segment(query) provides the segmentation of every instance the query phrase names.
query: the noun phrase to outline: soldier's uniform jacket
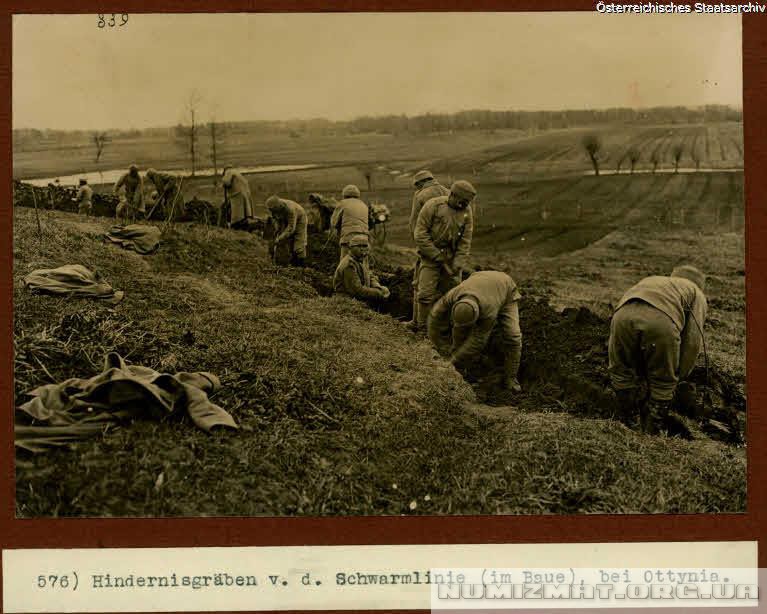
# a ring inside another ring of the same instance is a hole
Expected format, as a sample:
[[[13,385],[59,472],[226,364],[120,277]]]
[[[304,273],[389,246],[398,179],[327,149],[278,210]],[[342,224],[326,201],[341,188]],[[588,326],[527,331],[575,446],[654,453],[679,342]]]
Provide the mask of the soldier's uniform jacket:
[[[707,315],[707,301],[705,296],[695,283],[682,277],[652,276],[642,280],[625,293],[616,307],[616,311],[631,300],[641,300],[651,305],[668,316],[679,331],[681,339],[679,373],[680,379],[684,379],[690,372],[694,366],[702,344],[701,332]]]
[[[80,187],[77,194],[77,202],[83,206],[92,204],[93,189],[87,184]]]
[[[114,192],[117,193],[121,187],[125,186],[126,194],[126,199],[129,205],[138,208],[139,211],[145,211],[143,188],[143,180],[140,174],[133,176],[128,171],[114,184]]]
[[[231,208],[230,215],[230,221],[233,225],[244,219],[252,218],[254,216],[252,199],[248,181],[238,172],[232,169],[228,169],[224,174],[222,178],[222,182],[227,191],[227,194]]]
[[[173,190],[178,187],[179,182],[178,177],[164,172],[155,172],[150,175],[147,175],[155,186],[158,194],[161,196],[165,195],[166,197],[173,196]]]
[[[473,232],[473,214],[471,205],[462,210],[452,208],[448,204],[448,196],[440,196],[431,199],[425,203],[418,217],[414,234],[415,241],[418,253],[423,259],[435,262],[453,262],[456,267],[463,268],[467,263]]]
[[[271,211],[272,215],[278,223],[279,233],[275,240],[277,242],[283,241],[295,234],[302,234],[301,240],[305,245],[306,237],[307,216],[305,211],[301,205],[294,201],[282,198],[280,199],[282,206]]]
[[[341,261],[335,272],[333,280],[333,285],[335,293],[344,293],[355,298],[365,299],[370,298],[383,298],[383,292],[377,279],[370,271],[367,259],[361,262],[357,260],[351,255],[347,255]]]
[[[516,284],[512,278],[503,272],[493,271],[482,271],[474,273],[459,285],[449,291],[435,303],[428,320],[428,331],[429,337],[438,349],[447,354],[447,340],[452,336],[452,361],[456,363],[466,362],[480,353],[486,345],[500,314],[506,315],[505,310],[521,298]],[[451,316],[453,306],[458,302],[468,297],[475,299],[479,307],[479,316],[473,327],[452,327]],[[518,312],[514,311],[514,317],[518,317]]]
[[[415,193],[413,198],[409,223],[409,229],[412,237],[414,234],[417,220],[420,212],[426,202],[432,198],[449,195],[449,189],[441,185],[435,180],[431,180]]]
[[[367,204],[361,200],[356,198],[345,198],[339,202],[333,212],[330,222],[331,228],[335,230],[339,238],[339,244],[347,244],[351,236],[355,234],[369,235],[369,210]]]

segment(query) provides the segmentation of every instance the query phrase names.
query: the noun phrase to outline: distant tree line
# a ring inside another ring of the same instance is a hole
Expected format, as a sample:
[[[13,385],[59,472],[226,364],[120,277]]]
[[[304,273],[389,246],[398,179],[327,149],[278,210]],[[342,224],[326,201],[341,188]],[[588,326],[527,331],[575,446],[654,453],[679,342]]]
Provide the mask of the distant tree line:
[[[422,135],[477,130],[503,130],[541,131],[595,125],[615,122],[641,124],[688,124],[708,122],[742,121],[742,111],[725,105],[709,105],[701,107],[657,107],[645,109],[615,108],[600,110],[512,111],[469,110],[448,114],[428,113],[414,116],[400,115],[364,116],[348,121],[333,121],[325,119],[274,121],[216,122],[220,129],[230,134],[244,133],[270,135],[286,135],[294,138],[374,133],[392,135]],[[94,131],[76,131],[19,129],[13,131],[13,147],[20,149],[43,143],[62,144],[76,140],[90,141]],[[178,139],[181,133],[187,133],[190,126],[180,124],[172,127],[120,130],[109,130],[111,140],[148,137]]]

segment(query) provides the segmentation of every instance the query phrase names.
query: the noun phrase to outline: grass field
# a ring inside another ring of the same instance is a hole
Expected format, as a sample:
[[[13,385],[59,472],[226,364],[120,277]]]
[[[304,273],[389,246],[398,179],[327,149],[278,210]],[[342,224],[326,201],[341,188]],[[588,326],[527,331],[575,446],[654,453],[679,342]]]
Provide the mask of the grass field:
[[[111,220],[53,211],[42,211],[40,236],[32,209],[14,209],[14,334],[16,403],[36,385],[97,374],[106,351],[117,351],[134,363],[170,372],[208,370],[220,376],[223,386],[213,400],[232,413],[242,429],[208,436],[187,421],[137,422],[66,449],[40,456],[16,455],[18,516],[144,516],[207,515],[653,513],[743,512],[746,499],[746,447],[717,441],[697,431],[691,440],[646,436],[596,412],[576,411],[558,390],[527,394],[510,405],[490,406],[425,342],[408,335],[395,320],[344,297],[327,297],[319,271],[275,267],[267,256],[267,246],[259,236],[189,223],[169,229],[157,254],[143,257],[101,242]],[[700,266],[708,275],[709,316],[705,326],[709,361],[745,395],[745,302],[743,172],[722,170],[742,166],[742,126],[724,125],[603,127],[603,169],[614,169],[631,146],[642,152],[635,170],[649,170],[653,151],[668,171],[675,142],[686,144],[681,166],[699,165],[711,172],[629,174],[624,160],[620,174],[591,175],[577,129],[530,135],[506,133],[448,135],[410,140],[379,135],[310,142],[297,139],[241,143],[229,151],[238,164],[319,163],[325,168],[248,176],[260,216],[267,196],[275,192],[303,203],[313,190],[338,197],[342,185],[357,183],[367,201],[387,203],[392,212],[385,246],[376,248],[373,259],[383,267],[410,266],[415,258],[407,228],[412,192],[408,172],[427,164],[443,183],[466,177],[478,187],[472,259],[476,266],[508,269],[527,299],[544,299],[556,308],[585,307],[598,316],[603,337],[612,307],[626,288],[648,274],[665,274],[684,261]],[[19,281],[29,270],[78,262],[102,273],[127,298],[117,306],[28,294]],[[78,163],[89,171],[87,143],[79,153],[46,145],[45,150],[14,153],[14,173],[70,172]],[[165,158],[166,145],[137,142],[123,148],[114,143],[102,169],[132,162],[163,165],[142,156],[153,150],[160,162],[183,164],[183,153]],[[184,199],[222,200],[208,176],[184,181]],[[552,348],[532,347],[523,316],[524,357],[557,351],[557,339],[548,340]],[[363,159],[376,159],[369,190]]]

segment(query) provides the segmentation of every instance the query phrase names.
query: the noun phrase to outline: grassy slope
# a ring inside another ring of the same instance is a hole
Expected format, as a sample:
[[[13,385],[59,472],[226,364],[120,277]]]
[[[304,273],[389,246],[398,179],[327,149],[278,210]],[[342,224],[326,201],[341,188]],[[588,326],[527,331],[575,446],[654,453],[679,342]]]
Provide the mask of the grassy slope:
[[[301,271],[272,268],[264,258],[264,247],[255,236],[198,227],[178,227],[155,256],[141,257],[97,241],[107,222],[86,222],[72,214],[43,214],[44,238],[37,238],[33,210],[15,210],[14,280],[34,268],[79,262],[97,268],[116,288],[127,290],[124,302],[114,308],[93,302],[31,296],[17,283],[14,290],[17,401],[34,385],[97,372],[103,353],[114,348],[134,362],[165,370],[209,370],[220,375],[224,387],[214,398],[242,424],[240,432],[205,435],[186,421],[133,424],[80,444],[74,450],[18,459],[17,514],[22,515],[223,515],[463,513],[688,512],[743,511],[745,504],[745,451],[707,441],[687,442],[640,435],[613,421],[580,419],[564,414],[529,413],[473,407],[470,388],[421,341],[413,341],[390,319],[344,297],[320,298],[301,278]]]

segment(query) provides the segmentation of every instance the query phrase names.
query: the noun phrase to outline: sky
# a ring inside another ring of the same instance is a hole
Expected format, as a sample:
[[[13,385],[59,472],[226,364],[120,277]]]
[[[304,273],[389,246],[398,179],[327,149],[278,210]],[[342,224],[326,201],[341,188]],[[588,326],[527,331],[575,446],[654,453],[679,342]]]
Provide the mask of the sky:
[[[96,15],[16,15],[13,19],[13,128],[83,129],[136,128],[173,125],[185,121],[185,105],[193,91],[199,96],[203,121],[279,120],[321,117],[339,121],[365,115],[453,112],[467,109],[542,110],[718,104],[742,105],[742,61],[741,18],[736,15],[606,15],[593,12],[529,13],[151,14],[132,14],[124,27],[98,29]]]

